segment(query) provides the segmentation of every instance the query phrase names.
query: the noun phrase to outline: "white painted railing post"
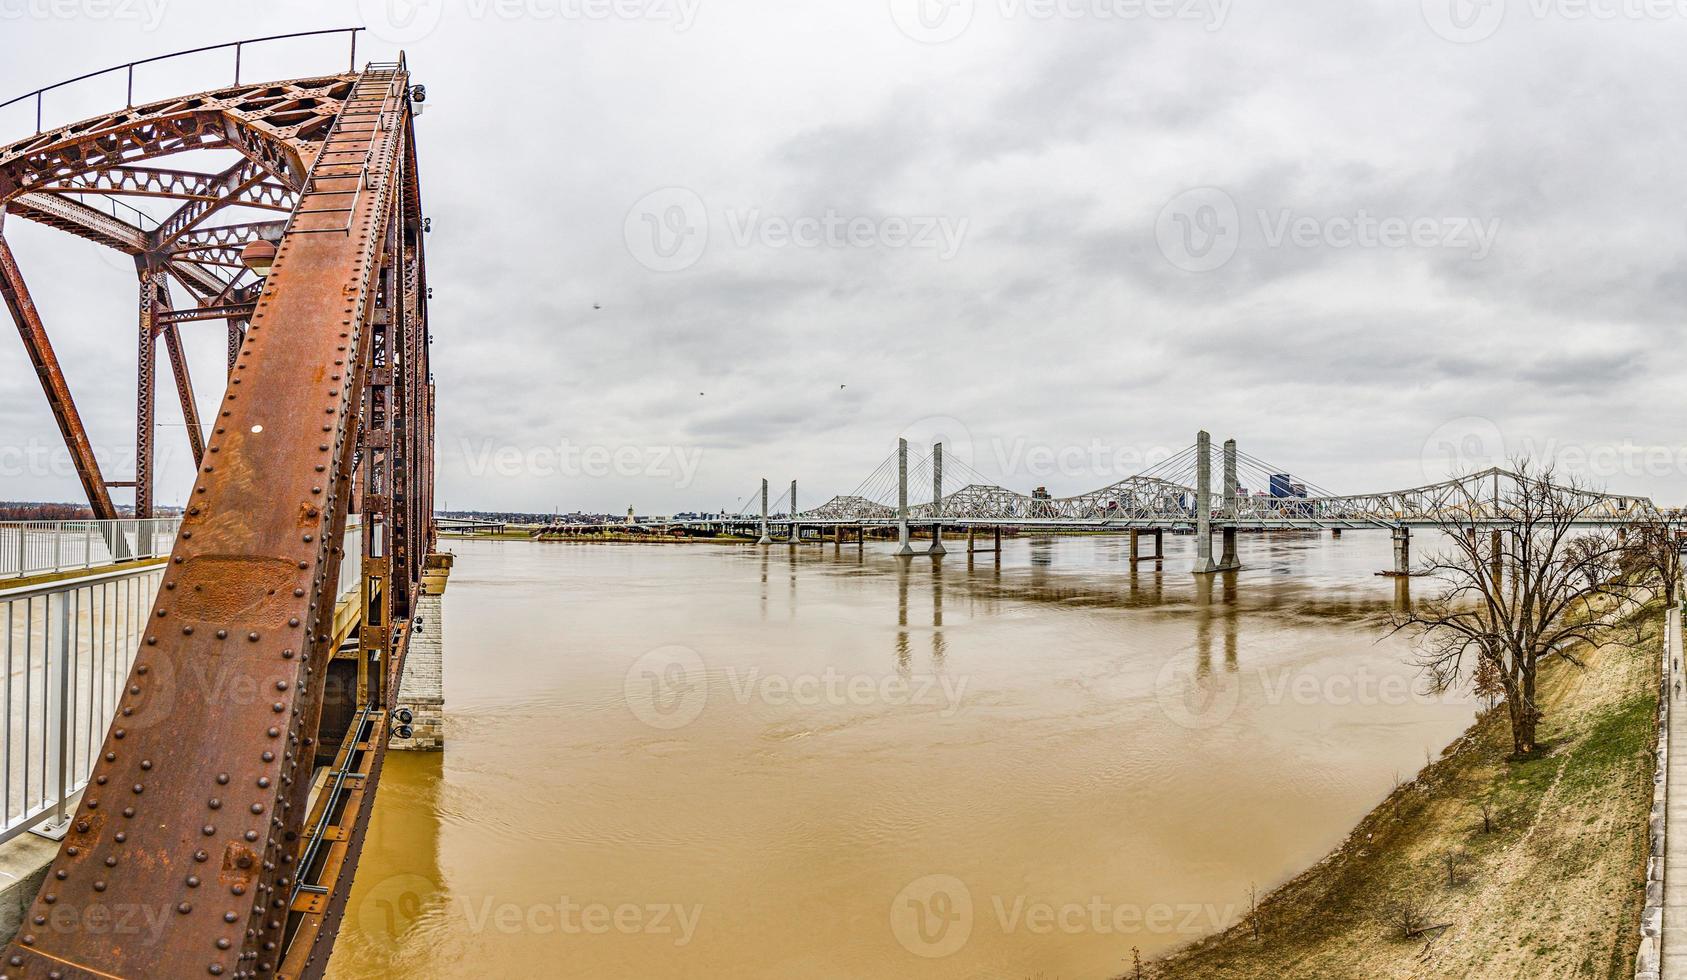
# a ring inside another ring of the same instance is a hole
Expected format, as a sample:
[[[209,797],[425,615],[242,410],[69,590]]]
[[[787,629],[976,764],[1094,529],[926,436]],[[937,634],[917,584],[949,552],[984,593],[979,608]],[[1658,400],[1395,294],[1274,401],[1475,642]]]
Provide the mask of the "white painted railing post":
[[[53,816],[43,830],[49,836],[64,828],[67,820],[65,802],[69,792],[70,778],[69,767],[74,754],[69,747],[69,706],[71,691],[70,653],[72,620],[70,614],[71,598],[75,591],[68,589],[48,597],[49,607],[47,620],[43,625],[44,632],[51,636],[56,623],[57,636],[47,644],[47,671],[45,697],[47,713],[45,730],[47,758],[45,778],[51,780]],[[57,615],[53,615],[52,608],[56,603]]]

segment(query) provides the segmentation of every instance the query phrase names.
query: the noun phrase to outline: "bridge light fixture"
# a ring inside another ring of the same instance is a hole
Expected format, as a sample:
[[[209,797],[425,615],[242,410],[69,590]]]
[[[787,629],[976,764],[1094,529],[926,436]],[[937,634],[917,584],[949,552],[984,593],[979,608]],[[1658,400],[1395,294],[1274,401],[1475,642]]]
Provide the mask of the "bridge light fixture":
[[[259,277],[266,277],[274,263],[277,253],[276,245],[268,240],[257,238],[246,244],[241,253],[241,262]]]

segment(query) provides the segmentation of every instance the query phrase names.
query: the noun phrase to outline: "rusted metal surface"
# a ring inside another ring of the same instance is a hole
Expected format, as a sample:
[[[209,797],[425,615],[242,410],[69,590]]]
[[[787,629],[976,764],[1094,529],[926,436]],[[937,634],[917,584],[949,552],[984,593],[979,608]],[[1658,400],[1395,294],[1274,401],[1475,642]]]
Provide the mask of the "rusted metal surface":
[[[142,273],[140,316],[153,324],[137,338],[136,471],[133,480],[136,517],[152,513],[156,342],[165,323],[209,319],[248,320],[256,282],[238,263],[239,247],[252,237],[279,238],[282,226],[276,222],[210,223],[224,209],[247,208],[292,213],[298,206],[299,193],[358,76],[352,73],[231,87],[152,103],[47,131],[0,149],[0,206],[5,213],[53,227],[132,256]],[[50,359],[36,363],[96,516],[116,517],[107,488],[116,484],[100,480],[66,384]],[[199,150],[233,150],[241,158],[213,174],[153,165],[149,161]],[[155,300],[168,276],[196,300],[168,312]],[[175,210],[155,221],[125,202],[129,197],[180,201]],[[34,329],[18,321],[32,355],[51,349],[36,316]],[[173,331],[162,335],[181,392],[185,375]],[[194,312],[194,307],[218,309],[208,315]],[[113,202],[104,209],[90,203]]]
[[[94,512],[97,520],[113,520],[118,516],[101,473],[89,439],[46,331],[11,250],[4,237],[0,235],[0,293],[14,320]]]
[[[164,322],[166,273],[229,322],[231,368],[153,615],[89,787],[47,880],[0,965],[0,980],[45,977],[318,977],[325,970],[375,799],[395,684],[408,643],[409,603],[431,545],[432,384],[427,372],[426,303],[407,73],[401,62],[334,79],[247,86],[227,99],[176,99],[138,110],[164,123],[146,145],[123,113],[0,150],[0,201],[8,205],[50,176],[54,187],[76,178],[66,147],[80,147],[100,172],[158,156],[157,142],[193,150],[209,139],[204,102],[219,102],[225,142],[295,189],[298,203],[251,312],[229,309],[235,281],[181,276],[174,257],[156,253],[143,268],[141,354],[146,364],[155,331],[176,361],[176,322]],[[341,542],[359,498],[376,547],[364,559],[366,609],[351,694],[329,693],[335,650],[332,628]],[[330,730],[324,699],[355,698],[355,721],[346,731]],[[304,90],[331,92],[331,115],[298,104]],[[320,763],[336,787],[311,802],[310,785]],[[102,180],[169,188],[170,179],[119,174]],[[127,935],[109,927],[125,911],[149,927]],[[263,113],[264,92],[296,104],[292,113]],[[233,126],[228,104],[237,100],[245,121]],[[179,181],[202,191],[215,182]]]

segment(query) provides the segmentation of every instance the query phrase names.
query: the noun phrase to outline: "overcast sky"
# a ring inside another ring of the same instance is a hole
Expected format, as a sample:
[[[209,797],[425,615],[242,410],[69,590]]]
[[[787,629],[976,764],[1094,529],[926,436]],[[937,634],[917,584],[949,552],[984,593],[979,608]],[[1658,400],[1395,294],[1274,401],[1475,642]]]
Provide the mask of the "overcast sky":
[[[362,54],[384,58],[402,46],[429,98],[417,126],[428,215],[441,500],[456,508],[662,512],[738,506],[760,477],[803,483],[804,506],[855,488],[905,435],[922,445],[939,434],[978,470],[1018,490],[1088,491],[1191,444],[1198,427],[1329,489],[1351,492],[1409,487],[1505,453],[1555,454],[1610,488],[1687,501],[1680,352],[1687,229],[1682,190],[1687,4],[1633,0],[928,0],[530,0],[439,4],[0,0],[0,99],[113,63],[248,36],[367,22]],[[112,479],[129,479],[134,406],[133,269],[129,260],[13,217],[5,223]],[[14,332],[0,335],[0,499],[80,499],[69,468],[38,461],[59,437]],[[160,391],[161,503],[181,501],[193,476],[173,394]],[[340,65],[340,47],[308,44],[250,58],[246,77],[307,75]],[[203,60],[142,75],[150,97],[222,84],[223,62]],[[202,404],[218,398],[221,327],[188,324]],[[109,88],[48,105],[61,122],[122,104]],[[1,140],[28,134],[33,120],[0,111]]]

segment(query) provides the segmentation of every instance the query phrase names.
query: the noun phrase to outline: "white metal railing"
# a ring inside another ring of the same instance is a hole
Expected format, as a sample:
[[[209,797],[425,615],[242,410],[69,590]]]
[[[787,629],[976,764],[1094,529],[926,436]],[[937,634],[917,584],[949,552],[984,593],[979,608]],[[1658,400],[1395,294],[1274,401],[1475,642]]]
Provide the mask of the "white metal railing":
[[[164,572],[163,565],[113,568],[68,580],[0,590],[0,758],[0,843],[43,825],[61,825],[69,815],[70,800],[86,786],[95,759],[116,710]],[[63,532],[71,525],[128,524],[121,539],[135,552],[167,554],[180,521],[162,522],[43,522],[27,526],[30,535],[45,538],[49,527]],[[362,526],[355,514],[348,521],[341,560],[339,598],[361,588]],[[94,532],[95,550],[76,554],[100,556],[99,543],[119,540]],[[148,550],[139,546],[149,533],[156,543]],[[63,567],[83,568],[81,558]],[[75,533],[59,536],[77,540]]]
[[[0,737],[0,843],[45,823],[62,824],[70,814],[69,800],[84,788],[119,700],[164,570],[160,565],[118,569],[66,581],[0,591]]]
[[[167,556],[172,548],[181,523],[179,518],[154,518],[141,520],[19,521],[0,522],[0,579],[13,578],[99,567],[129,560]]]

